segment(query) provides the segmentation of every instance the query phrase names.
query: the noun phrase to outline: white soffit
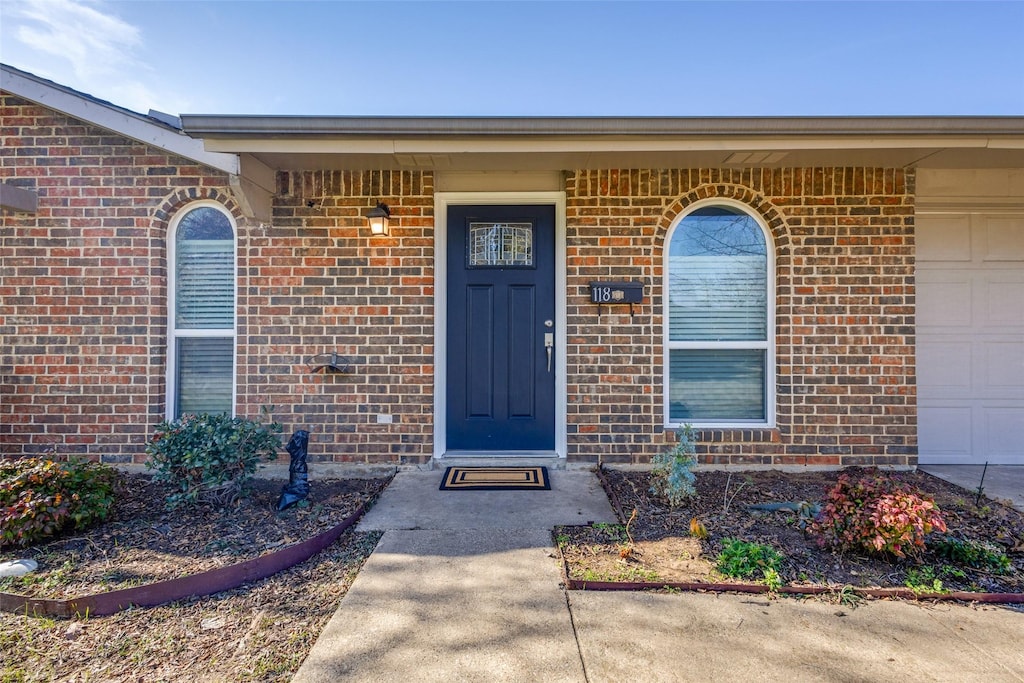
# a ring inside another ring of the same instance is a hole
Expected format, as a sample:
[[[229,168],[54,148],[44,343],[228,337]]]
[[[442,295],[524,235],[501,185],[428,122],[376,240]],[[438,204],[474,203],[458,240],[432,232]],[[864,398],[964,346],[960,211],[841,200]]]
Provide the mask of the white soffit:
[[[190,130],[190,117],[184,116],[185,129],[205,139],[207,150],[252,154],[274,169],[391,169],[414,168],[440,170],[532,170],[690,166],[796,167],[825,165],[910,167],[914,166],[1001,168],[1024,167],[1024,118],[1016,126],[1006,122],[1004,131],[994,137],[953,128],[948,135],[927,127],[924,133],[862,135],[814,133],[776,135],[769,130],[763,134],[730,134],[724,129],[714,134],[674,134],[654,135],[641,132],[631,135],[476,134],[439,132],[435,135],[398,136],[374,133],[307,134],[263,131],[225,132],[210,127]]]

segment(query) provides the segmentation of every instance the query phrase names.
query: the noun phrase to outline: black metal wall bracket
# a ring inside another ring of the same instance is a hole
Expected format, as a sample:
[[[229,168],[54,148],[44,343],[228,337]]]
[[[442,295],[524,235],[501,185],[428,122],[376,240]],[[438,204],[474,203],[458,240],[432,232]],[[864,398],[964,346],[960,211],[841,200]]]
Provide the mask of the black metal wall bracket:
[[[341,356],[336,352],[319,354],[312,357],[305,362],[311,373],[315,373],[322,370],[328,373],[349,373],[353,372],[351,362],[348,358]]]

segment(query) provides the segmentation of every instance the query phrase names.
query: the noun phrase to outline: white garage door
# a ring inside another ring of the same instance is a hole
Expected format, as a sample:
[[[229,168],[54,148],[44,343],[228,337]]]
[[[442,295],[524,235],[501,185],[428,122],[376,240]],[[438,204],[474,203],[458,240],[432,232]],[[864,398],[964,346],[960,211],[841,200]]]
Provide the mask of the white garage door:
[[[968,213],[917,216],[917,342],[919,421],[919,459],[921,464],[1024,464],[1024,215]]]

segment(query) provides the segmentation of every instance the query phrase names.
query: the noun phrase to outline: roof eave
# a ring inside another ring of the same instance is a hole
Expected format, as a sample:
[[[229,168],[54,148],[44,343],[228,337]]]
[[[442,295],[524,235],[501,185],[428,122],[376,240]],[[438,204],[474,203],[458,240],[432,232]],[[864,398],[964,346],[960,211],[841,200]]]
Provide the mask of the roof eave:
[[[163,122],[92,97],[7,65],[0,65],[1,89],[16,96],[132,139],[164,150],[229,174],[237,174],[239,170],[239,160],[236,154],[206,151],[202,141],[191,137]]]
[[[952,116],[920,117],[355,117],[333,116],[252,116],[191,114],[181,116],[183,130],[192,136],[223,138],[237,137],[306,138],[310,137],[367,138],[431,137],[435,138],[514,137],[545,138],[558,137],[637,138],[686,137],[846,137],[971,136],[1024,138],[1024,117],[974,117]]]

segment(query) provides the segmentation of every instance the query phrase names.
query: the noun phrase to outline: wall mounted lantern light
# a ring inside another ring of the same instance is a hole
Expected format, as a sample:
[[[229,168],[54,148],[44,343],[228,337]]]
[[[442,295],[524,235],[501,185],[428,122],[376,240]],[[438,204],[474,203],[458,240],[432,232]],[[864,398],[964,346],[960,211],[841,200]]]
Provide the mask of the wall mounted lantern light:
[[[390,209],[385,203],[378,202],[375,208],[369,210],[366,216],[371,232],[372,236],[387,236],[389,232]]]

